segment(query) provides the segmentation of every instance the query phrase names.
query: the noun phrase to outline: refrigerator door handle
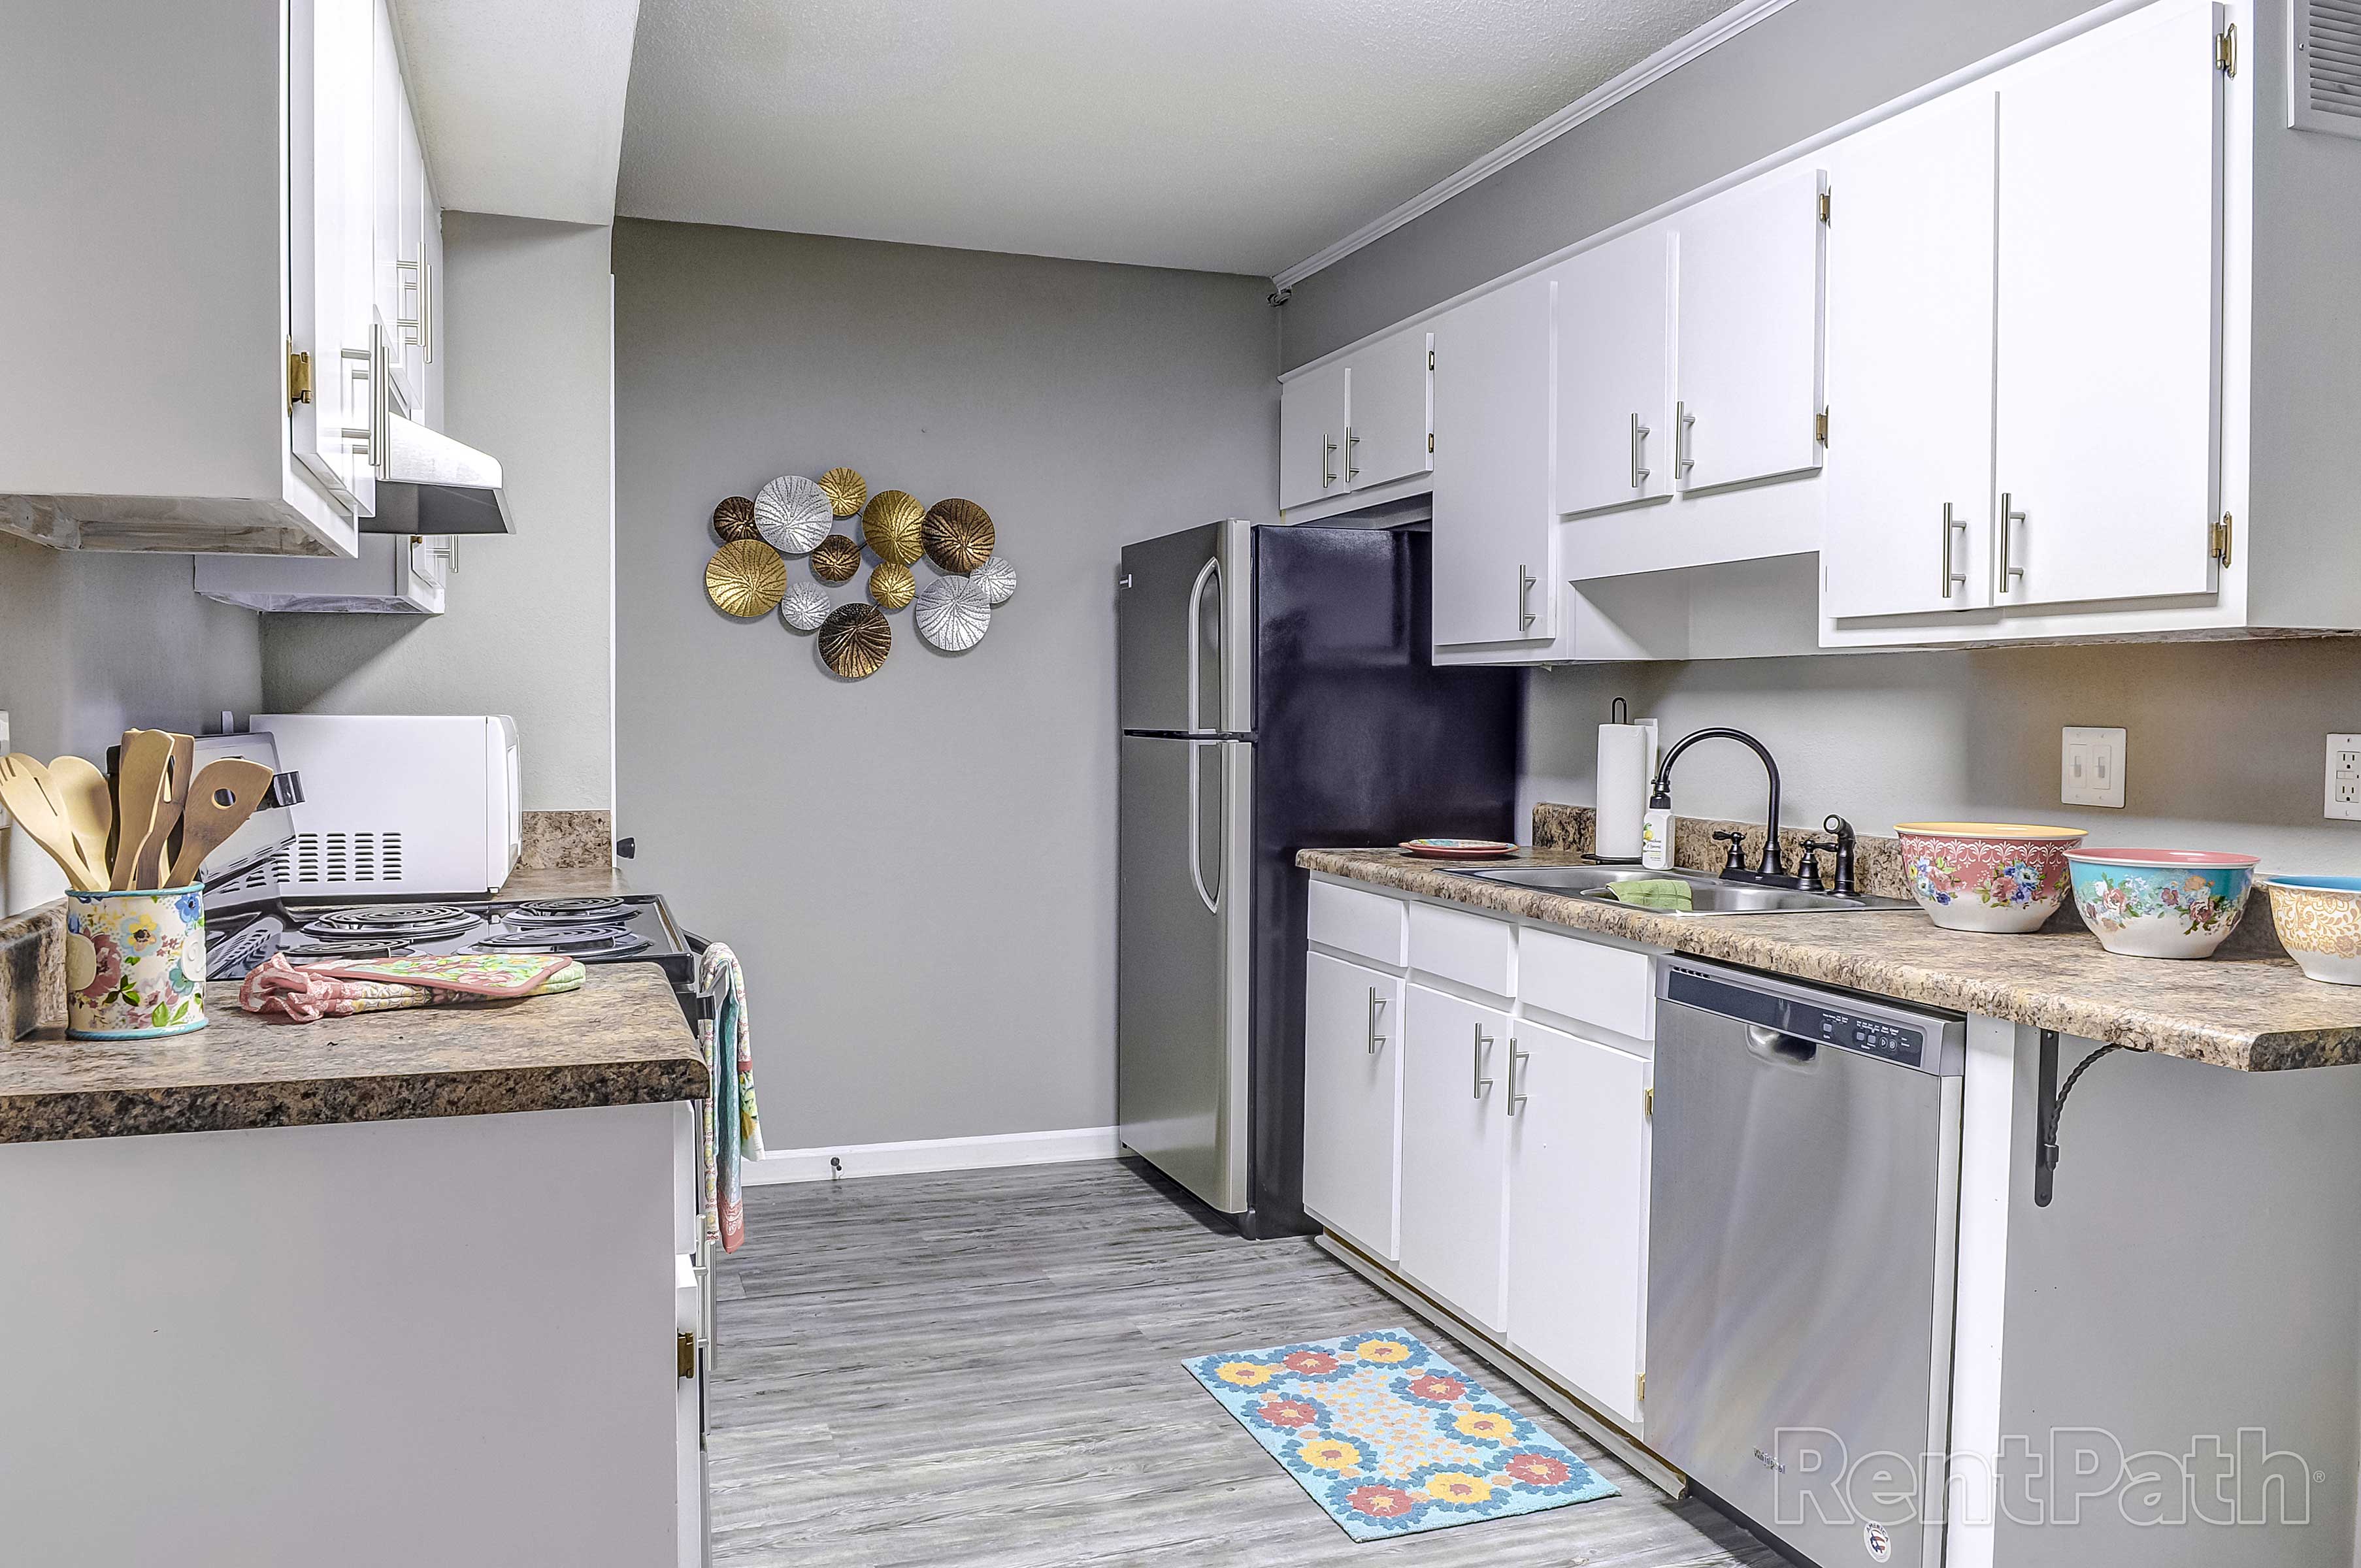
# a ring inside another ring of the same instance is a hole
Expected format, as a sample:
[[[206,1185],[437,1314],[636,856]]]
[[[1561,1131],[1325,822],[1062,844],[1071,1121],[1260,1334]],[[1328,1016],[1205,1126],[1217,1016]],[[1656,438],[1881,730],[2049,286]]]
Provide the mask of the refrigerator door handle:
[[[1188,790],[1189,806],[1190,869],[1194,890],[1209,914],[1219,915],[1220,886],[1218,882],[1209,891],[1202,862],[1203,830],[1201,776],[1203,747],[1213,746],[1217,759],[1227,763],[1219,750],[1221,741],[1191,740],[1186,742],[1190,750]],[[1222,800],[1224,820],[1226,813],[1226,780],[1224,775]]]
[[[1194,579],[1188,600],[1187,621],[1187,726],[1191,731],[1204,729],[1200,711],[1202,697],[1202,611],[1204,591],[1210,580],[1219,593],[1222,587],[1219,556],[1213,556],[1206,561]]]

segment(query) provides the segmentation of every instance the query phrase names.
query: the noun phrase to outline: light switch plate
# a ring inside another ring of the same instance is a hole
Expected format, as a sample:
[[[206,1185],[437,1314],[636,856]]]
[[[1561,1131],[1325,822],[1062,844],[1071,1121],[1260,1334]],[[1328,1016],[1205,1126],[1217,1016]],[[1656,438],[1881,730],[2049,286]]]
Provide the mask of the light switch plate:
[[[2329,818],[2361,819],[2361,735],[2331,733],[2326,738],[2324,816]]]
[[[2061,751],[2061,803],[2120,809],[2125,807],[2125,767],[2127,731],[2121,728],[2065,727]]]

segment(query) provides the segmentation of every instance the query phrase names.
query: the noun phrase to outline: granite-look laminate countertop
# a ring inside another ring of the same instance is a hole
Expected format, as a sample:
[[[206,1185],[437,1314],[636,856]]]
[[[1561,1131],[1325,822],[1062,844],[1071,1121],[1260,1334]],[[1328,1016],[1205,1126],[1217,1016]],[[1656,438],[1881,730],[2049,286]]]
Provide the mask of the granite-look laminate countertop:
[[[206,986],[207,1027],[181,1036],[142,1041],[70,1041],[56,1023],[0,1047],[0,1142],[23,1142],[566,1109],[702,1099],[709,1083],[700,1050],[662,969],[651,964],[591,965],[577,992],[511,1002],[387,1012],[302,1024],[241,1013],[234,981]]]
[[[1488,882],[1391,850],[1305,850],[1295,860],[1306,870],[1784,975],[2244,1070],[2262,1071],[2361,1063],[2361,989],[2310,981],[2286,958],[2255,953],[2191,962],[2109,955],[2085,930],[2051,929],[2023,937],[1944,931],[1917,911],[1684,917]],[[1584,859],[1570,850],[1527,850],[1511,865],[1580,865]]]

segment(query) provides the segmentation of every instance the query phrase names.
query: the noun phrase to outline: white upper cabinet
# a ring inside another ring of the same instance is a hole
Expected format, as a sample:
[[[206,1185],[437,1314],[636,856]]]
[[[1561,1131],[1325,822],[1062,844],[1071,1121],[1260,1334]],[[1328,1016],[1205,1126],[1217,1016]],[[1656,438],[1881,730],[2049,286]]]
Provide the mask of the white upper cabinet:
[[[1677,242],[1670,226],[1660,226],[1633,233],[1570,258],[1556,269],[1558,333],[1555,508],[1562,514],[1587,513],[1673,495],[1673,292]]]
[[[1419,329],[1398,333],[1351,356],[1346,362],[1349,371],[1345,482],[1352,489],[1368,489],[1425,473],[1433,467],[1432,377],[1433,333]]]
[[[1821,333],[1826,248],[1821,201],[1828,183],[1819,168],[1806,166],[1773,173],[1704,201],[1675,219],[1679,251],[1674,466],[1679,488],[1694,491],[1816,470],[1822,457],[1816,422],[1823,411]]]
[[[1556,631],[1555,518],[1552,479],[1554,277],[1545,273],[1525,278],[1462,304],[1435,320],[1433,640],[1437,645],[1549,640]]]
[[[290,269],[290,342],[311,367],[311,397],[290,402],[291,452],[345,508],[365,514],[374,510],[374,476],[370,449],[376,425],[376,360],[370,270],[373,213],[353,194],[370,190],[373,139],[370,117],[372,61],[371,0],[311,0],[309,48],[293,57],[291,126],[291,248],[299,264]]]
[[[1345,492],[1343,460],[1348,414],[1348,369],[1338,362],[1314,370],[1282,384],[1280,411],[1280,505],[1284,510],[1302,507]]]
[[[1927,104],[1853,138],[1831,156],[1831,179],[1841,199],[1828,228],[1828,399],[1841,412],[1841,449],[1829,459],[1823,548],[1823,609],[1833,616],[1872,616],[1980,608],[1993,601],[1992,517],[1994,97],[1973,89]]]
[[[2215,586],[2211,529],[2216,519],[2222,289],[2224,77],[2213,61],[2221,7],[2176,0],[2121,21],[2004,83],[1999,93],[1996,488],[2009,501],[1999,524],[1995,583],[2001,603],[2020,605],[2209,593]]]

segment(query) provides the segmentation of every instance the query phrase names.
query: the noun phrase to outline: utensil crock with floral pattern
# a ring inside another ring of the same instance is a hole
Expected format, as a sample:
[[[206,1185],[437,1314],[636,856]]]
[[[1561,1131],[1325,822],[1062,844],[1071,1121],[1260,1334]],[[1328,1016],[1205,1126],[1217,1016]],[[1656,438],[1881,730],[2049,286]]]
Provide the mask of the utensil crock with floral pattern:
[[[2058,909],[2070,889],[2065,852],[2086,836],[2083,830],[2036,825],[1970,822],[1899,823],[1896,833],[1916,900],[1938,927],[1966,931],[2020,934],[2037,930]]]
[[[201,884],[172,889],[132,892],[67,892],[67,1036],[90,1039],[138,1039],[177,1035],[206,1026],[203,992],[206,959]]]

